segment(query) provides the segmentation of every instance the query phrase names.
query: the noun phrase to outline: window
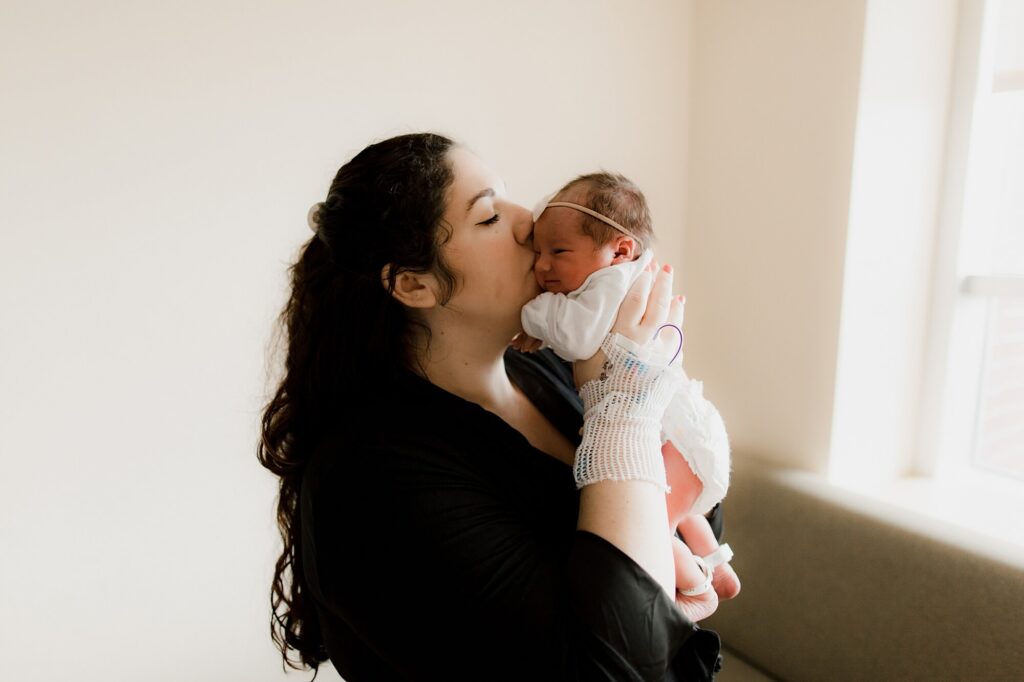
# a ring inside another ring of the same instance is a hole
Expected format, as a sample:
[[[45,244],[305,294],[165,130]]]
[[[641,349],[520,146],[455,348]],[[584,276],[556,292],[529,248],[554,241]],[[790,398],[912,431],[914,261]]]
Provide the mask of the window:
[[[964,167],[946,174],[947,222],[936,272],[936,285],[941,288],[951,272],[955,280],[946,357],[943,407],[937,431],[941,436],[933,473],[945,476],[994,476],[1024,479],[1024,0],[966,0],[962,5],[954,103],[948,163]],[[943,252],[956,264],[943,268]]]

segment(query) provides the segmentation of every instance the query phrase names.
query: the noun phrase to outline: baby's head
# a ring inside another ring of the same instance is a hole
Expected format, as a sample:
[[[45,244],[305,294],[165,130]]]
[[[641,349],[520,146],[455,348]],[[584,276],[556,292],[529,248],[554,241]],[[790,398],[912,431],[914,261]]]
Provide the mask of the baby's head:
[[[536,257],[535,275],[540,286],[549,292],[568,293],[580,287],[589,275],[600,268],[635,259],[651,246],[653,235],[650,213],[644,195],[636,185],[620,174],[601,172],[580,176],[568,183],[544,204],[538,206],[539,216],[535,214],[533,240]],[[609,223],[580,209],[587,209],[607,219]],[[558,203],[570,203],[576,206],[551,205]]]

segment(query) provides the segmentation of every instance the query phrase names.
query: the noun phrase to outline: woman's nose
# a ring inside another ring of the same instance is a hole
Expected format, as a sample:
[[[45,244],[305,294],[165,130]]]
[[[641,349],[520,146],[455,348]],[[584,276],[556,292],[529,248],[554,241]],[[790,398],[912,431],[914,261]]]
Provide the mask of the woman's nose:
[[[532,247],[533,222],[532,215],[524,207],[515,206],[515,215],[513,218],[513,231],[516,242],[521,245]]]

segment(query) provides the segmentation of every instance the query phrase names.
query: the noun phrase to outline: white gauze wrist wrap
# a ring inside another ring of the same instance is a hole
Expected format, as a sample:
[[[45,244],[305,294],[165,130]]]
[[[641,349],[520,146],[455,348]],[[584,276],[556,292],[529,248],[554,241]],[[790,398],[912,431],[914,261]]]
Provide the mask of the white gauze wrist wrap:
[[[682,381],[682,373],[668,369],[668,358],[657,354],[651,346],[642,347],[613,331],[603,340],[601,348],[607,356],[600,377],[581,386],[580,394],[584,404],[584,424],[582,441],[576,452],[574,472],[577,488],[604,480],[642,480],[651,482],[667,492],[666,476],[661,450],[661,422],[666,406]]]

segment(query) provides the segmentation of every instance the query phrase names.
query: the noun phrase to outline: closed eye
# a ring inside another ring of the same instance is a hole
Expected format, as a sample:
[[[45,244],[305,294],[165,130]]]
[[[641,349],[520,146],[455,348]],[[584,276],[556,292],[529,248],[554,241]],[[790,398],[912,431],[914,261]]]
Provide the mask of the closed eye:
[[[480,222],[479,225],[491,225],[497,222],[500,218],[500,214],[496,214],[492,217],[485,221]]]

